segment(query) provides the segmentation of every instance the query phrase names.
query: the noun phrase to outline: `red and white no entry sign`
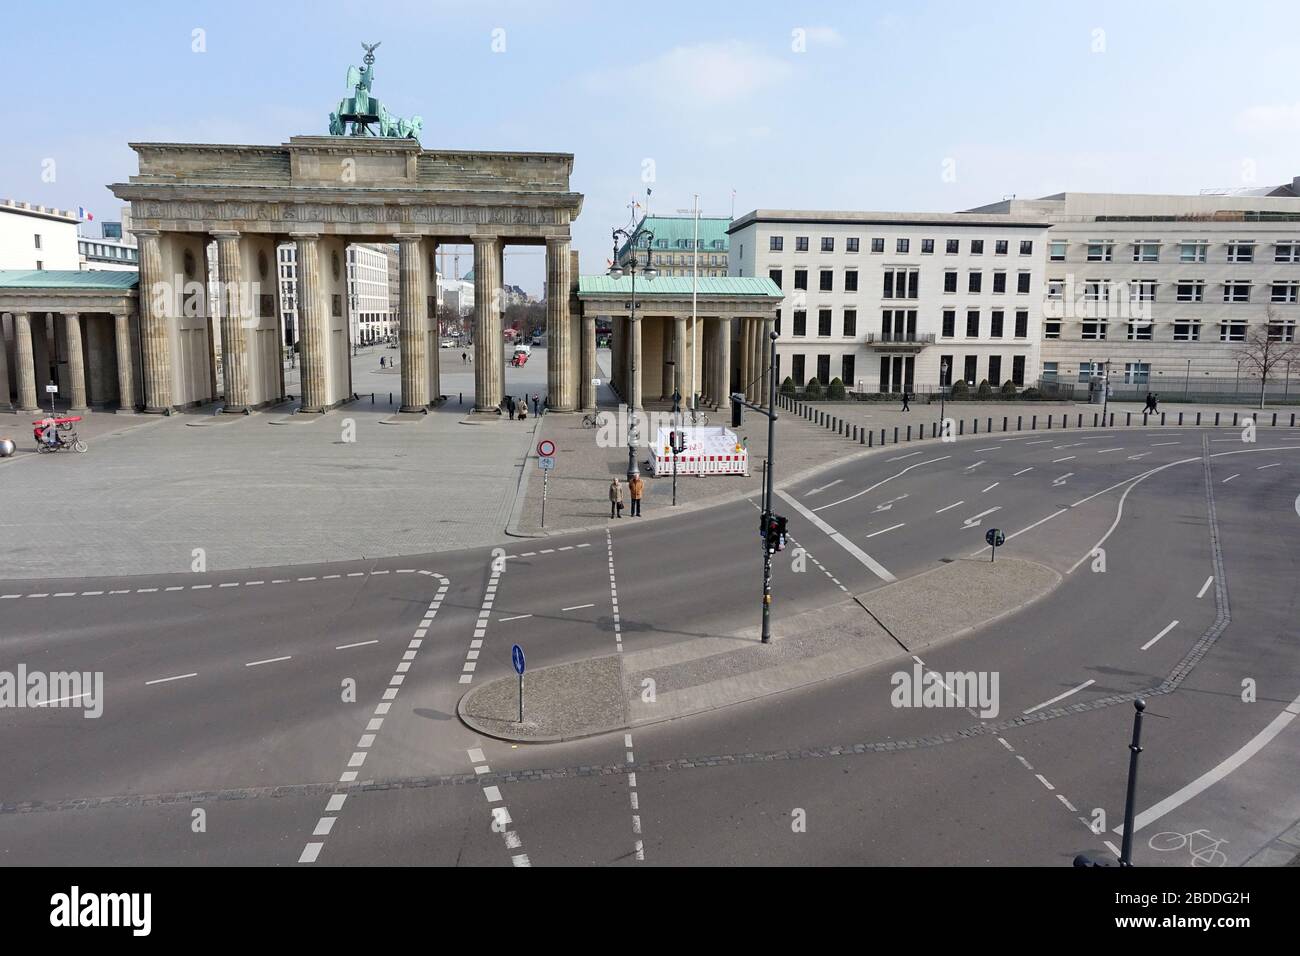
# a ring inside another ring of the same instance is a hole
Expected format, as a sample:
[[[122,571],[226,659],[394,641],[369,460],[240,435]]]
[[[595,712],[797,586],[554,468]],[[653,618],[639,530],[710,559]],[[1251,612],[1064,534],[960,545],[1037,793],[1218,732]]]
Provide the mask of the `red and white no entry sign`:
[[[553,441],[549,440],[542,440],[537,447],[539,457],[552,457],[555,453],[555,446]]]

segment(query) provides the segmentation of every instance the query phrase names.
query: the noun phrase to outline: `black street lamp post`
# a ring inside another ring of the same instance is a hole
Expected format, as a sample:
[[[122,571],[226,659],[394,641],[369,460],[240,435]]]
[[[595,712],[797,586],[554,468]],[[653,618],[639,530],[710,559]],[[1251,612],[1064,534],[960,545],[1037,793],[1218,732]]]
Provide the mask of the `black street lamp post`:
[[[652,281],[658,275],[652,264],[650,251],[654,241],[654,233],[643,226],[633,226],[629,228],[615,228],[612,232],[614,251],[612,263],[607,275],[616,280],[621,279],[626,271],[631,278],[631,293],[629,327],[636,322],[636,277],[639,270],[647,282]],[[637,439],[636,426],[636,410],[632,403],[632,381],[639,381],[636,351],[629,341],[629,379],[627,387],[628,417],[627,435],[628,453],[627,477],[631,480],[638,472],[635,456]],[[619,265],[618,258],[620,238],[626,241],[626,247],[630,252],[630,257],[625,268]],[[645,245],[645,262],[643,266],[639,262],[637,252],[638,245]]]

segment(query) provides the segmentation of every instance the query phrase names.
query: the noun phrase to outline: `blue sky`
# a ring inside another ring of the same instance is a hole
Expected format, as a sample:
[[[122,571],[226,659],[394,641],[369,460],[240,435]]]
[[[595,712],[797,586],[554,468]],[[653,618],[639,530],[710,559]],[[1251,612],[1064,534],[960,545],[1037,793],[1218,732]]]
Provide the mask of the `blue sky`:
[[[100,220],[117,218],[117,202],[104,187],[136,169],[128,141],[279,143],[298,133],[322,133],[362,41],[381,41],[374,91],[396,115],[423,115],[425,148],[556,150],[575,153],[574,188],[587,196],[573,233],[584,272],[601,271],[610,252],[610,229],[627,221],[630,197],[644,194],[643,171],[653,164],[654,211],[688,208],[697,192],[705,214],[739,213],[758,207],[942,211],[1063,190],[1172,192],[1288,181],[1300,172],[1300,94],[1293,77],[1300,54],[1293,5],[1267,2],[1088,2],[608,3],[480,0],[476,3],[224,0],[187,3],[29,3],[10,6],[0,49],[10,82],[0,166],[0,195],[60,207],[88,206]],[[506,281],[541,291],[541,256],[520,256],[508,262]],[[504,30],[505,51],[492,51],[495,30]],[[202,30],[204,52],[194,52],[194,30]],[[41,177],[53,158],[54,182]]]

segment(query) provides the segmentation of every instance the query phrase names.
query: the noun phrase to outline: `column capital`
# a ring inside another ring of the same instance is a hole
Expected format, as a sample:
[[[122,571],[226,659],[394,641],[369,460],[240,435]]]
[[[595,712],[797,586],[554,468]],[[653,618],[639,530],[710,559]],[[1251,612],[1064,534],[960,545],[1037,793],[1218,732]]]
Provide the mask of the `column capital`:
[[[157,238],[161,235],[161,231],[157,229],[142,229],[132,228],[131,232],[135,237],[152,238]]]
[[[571,244],[572,240],[572,236],[547,236],[545,241],[547,246],[566,244]]]
[[[418,242],[426,238],[425,235],[413,233],[400,233],[394,234],[392,238],[401,243],[405,243]]]
[[[240,239],[241,233],[236,230],[223,229],[221,230],[213,230],[208,234],[214,239],[223,240]]]
[[[501,237],[495,236],[475,236],[472,240],[474,246],[494,247],[499,241]]]
[[[320,234],[313,232],[292,232],[288,234],[290,240],[295,242],[302,241],[316,241],[320,239]]]

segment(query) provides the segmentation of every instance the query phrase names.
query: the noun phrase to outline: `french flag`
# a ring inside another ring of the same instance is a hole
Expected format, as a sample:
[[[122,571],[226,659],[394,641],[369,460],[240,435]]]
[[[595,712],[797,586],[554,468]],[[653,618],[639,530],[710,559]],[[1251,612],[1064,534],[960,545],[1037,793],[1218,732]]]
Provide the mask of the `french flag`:
[[[94,219],[93,214],[88,211],[84,206],[78,206],[78,219],[84,221],[90,221]]]

